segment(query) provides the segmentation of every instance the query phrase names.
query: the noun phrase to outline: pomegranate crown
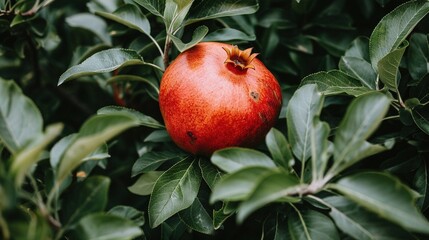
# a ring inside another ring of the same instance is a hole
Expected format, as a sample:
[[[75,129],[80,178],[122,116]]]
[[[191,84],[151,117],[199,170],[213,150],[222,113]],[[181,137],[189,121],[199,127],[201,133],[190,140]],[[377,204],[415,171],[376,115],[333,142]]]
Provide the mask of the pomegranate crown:
[[[237,45],[231,45],[231,48],[221,47],[226,51],[227,55],[227,58],[224,63],[226,64],[229,63],[233,64],[234,66],[239,68],[242,70],[249,69],[247,68],[255,69],[254,65],[251,64],[254,59],[259,53],[251,53],[253,48],[249,48],[245,50],[240,50]]]

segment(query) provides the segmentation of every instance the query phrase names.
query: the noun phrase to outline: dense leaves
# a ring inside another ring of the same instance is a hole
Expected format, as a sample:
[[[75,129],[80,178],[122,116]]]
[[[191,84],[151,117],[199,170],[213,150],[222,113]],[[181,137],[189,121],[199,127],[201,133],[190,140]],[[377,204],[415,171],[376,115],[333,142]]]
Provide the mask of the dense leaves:
[[[72,1],[0,0],[0,186],[0,239],[306,239],[427,239],[429,235],[429,170],[428,166],[429,138],[429,2],[425,0],[396,1],[380,0],[345,1],[283,0],[264,1],[250,0],[182,0],[104,0]],[[160,80],[164,71],[177,55],[202,41],[227,42],[259,53],[258,57],[277,78],[282,88],[283,106],[277,123],[259,144],[250,148],[232,147],[218,150],[210,157],[194,156],[178,148],[171,140],[165,128],[158,104]]]

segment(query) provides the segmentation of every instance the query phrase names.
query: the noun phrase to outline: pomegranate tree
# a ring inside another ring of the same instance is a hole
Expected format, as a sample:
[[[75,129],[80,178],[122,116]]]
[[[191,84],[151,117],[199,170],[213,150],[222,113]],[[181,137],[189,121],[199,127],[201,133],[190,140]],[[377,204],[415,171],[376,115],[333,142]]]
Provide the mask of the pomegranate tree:
[[[179,147],[193,154],[207,156],[219,149],[232,146],[238,146],[249,147],[254,146],[260,142],[275,123],[278,117],[282,102],[281,89],[276,79],[261,61],[256,58],[257,54],[253,53],[251,48],[242,51],[236,46],[213,42],[204,42],[197,45],[179,55],[166,70],[161,81],[159,100],[160,108],[166,128],[172,139]]]

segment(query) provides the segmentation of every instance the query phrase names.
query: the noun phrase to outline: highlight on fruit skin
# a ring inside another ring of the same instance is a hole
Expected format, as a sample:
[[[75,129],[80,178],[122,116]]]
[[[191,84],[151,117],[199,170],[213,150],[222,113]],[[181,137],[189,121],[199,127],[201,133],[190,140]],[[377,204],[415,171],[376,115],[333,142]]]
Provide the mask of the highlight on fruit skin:
[[[251,54],[253,48],[249,48],[243,51],[239,49],[237,45],[231,45],[231,48],[223,47],[222,48],[226,51],[227,55],[227,60],[226,58],[225,63],[230,63],[234,64],[235,67],[238,67],[242,69],[240,70],[249,69],[247,68],[255,69],[254,65],[251,64],[254,59],[260,53],[255,53]]]
[[[255,147],[264,140],[266,135],[276,122],[280,113],[282,102],[282,94],[280,86],[275,77],[257,57],[257,53],[251,54],[252,48],[241,51],[238,47],[223,43],[213,42],[202,42],[179,54],[167,68],[162,77],[160,87],[159,100],[160,110],[168,133],[175,144],[184,150],[195,155],[204,156],[210,156],[214,151],[228,147]],[[225,57],[231,61],[225,61]]]

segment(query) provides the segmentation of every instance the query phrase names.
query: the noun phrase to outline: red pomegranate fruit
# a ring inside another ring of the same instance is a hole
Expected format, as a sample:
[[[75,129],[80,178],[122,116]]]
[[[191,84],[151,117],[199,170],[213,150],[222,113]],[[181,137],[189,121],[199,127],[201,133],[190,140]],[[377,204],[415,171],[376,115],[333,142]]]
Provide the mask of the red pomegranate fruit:
[[[161,82],[159,99],[160,109],[168,132],[174,142],[184,150],[197,155],[208,156],[218,149],[234,146],[251,147],[261,142],[267,133],[277,120],[282,102],[281,89],[276,79],[260,60],[256,58],[257,54],[251,54],[251,48],[242,51],[236,46],[213,42],[203,42],[180,54],[168,67],[163,75]]]

